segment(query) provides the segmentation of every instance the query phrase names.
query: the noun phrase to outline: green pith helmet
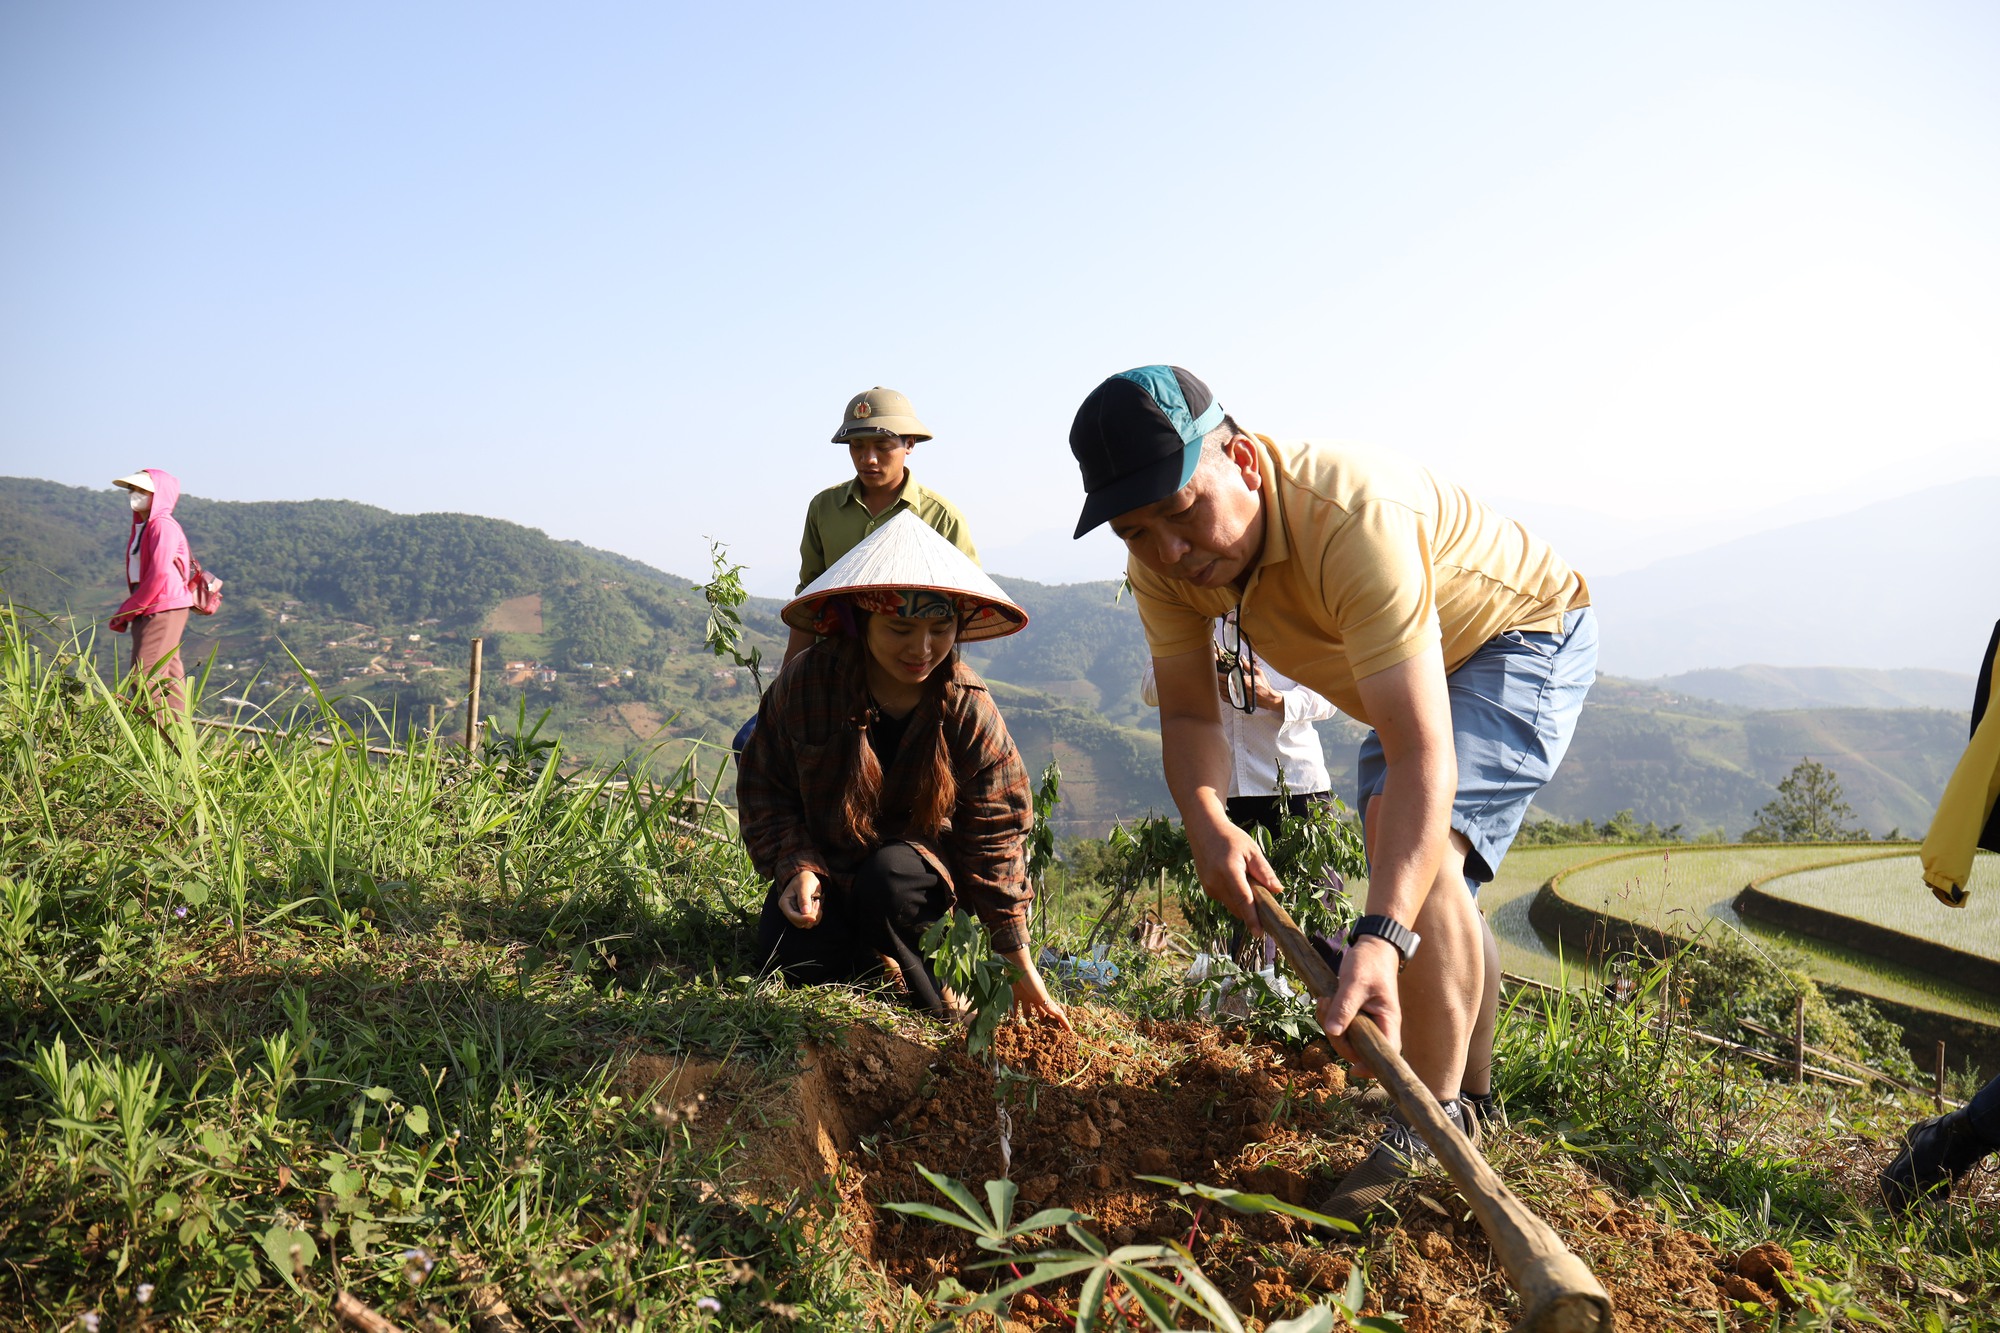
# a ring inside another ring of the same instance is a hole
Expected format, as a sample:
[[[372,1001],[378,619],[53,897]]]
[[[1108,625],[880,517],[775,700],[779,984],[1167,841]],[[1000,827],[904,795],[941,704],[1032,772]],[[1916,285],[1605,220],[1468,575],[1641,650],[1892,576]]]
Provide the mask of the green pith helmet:
[[[832,437],[834,442],[843,443],[858,435],[887,433],[899,435],[911,442],[932,439],[932,433],[916,416],[908,398],[900,392],[878,386],[852,398],[844,411],[841,424]]]

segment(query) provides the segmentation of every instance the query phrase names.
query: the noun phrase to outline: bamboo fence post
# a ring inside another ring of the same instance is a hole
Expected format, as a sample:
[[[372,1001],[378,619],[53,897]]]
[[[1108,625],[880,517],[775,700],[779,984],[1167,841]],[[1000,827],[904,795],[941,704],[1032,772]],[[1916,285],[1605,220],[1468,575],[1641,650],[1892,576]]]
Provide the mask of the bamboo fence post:
[[[464,747],[468,754],[477,753],[479,722],[483,648],[483,637],[474,637],[471,641],[467,710],[464,737]]]
[[[1933,1094],[1935,1109],[1941,1113],[1944,1108],[1945,1096],[1944,1096],[1946,1073],[1946,1043],[1941,1040],[1935,1044]]]
[[[1805,996],[1802,991],[1796,998],[1794,1020],[1794,1052],[1793,1075],[1795,1083],[1804,1083],[1806,1078],[1805,1035],[1805,1013],[1806,1003]]]

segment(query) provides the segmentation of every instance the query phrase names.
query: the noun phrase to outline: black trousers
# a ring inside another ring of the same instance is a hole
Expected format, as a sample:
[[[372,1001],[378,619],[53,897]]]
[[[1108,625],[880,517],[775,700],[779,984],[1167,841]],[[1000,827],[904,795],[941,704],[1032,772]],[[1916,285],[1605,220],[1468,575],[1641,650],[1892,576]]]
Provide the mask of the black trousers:
[[[845,894],[824,886],[821,921],[806,930],[791,924],[779,905],[784,886],[775,884],[768,893],[760,918],[758,950],[764,972],[779,970],[790,984],[805,985],[864,981],[883,974],[880,956],[892,958],[901,970],[913,1006],[942,1017],[946,1012],[939,982],[919,946],[924,930],[948,911],[954,898],[945,882],[909,842],[891,842],[869,855]]]
[[[1259,796],[1239,796],[1226,798],[1225,811],[1231,821],[1247,832],[1254,827],[1263,827],[1274,840],[1279,836],[1278,795],[1272,794]],[[1286,806],[1293,817],[1304,817],[1313,805],[1327,805],[1330,801],[1330,792],[1323,791],[1311,793],[1292,793]]]

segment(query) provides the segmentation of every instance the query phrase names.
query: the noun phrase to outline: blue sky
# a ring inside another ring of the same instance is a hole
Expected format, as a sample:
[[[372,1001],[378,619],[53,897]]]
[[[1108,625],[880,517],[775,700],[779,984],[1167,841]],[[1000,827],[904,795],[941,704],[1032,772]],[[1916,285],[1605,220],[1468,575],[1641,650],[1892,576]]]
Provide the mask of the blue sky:
[[[1609,573],[1754,529],[2000,468],[2000,7],[1973,4],[773,6],[21,2],[0,12],[0,471],[97,486],[141,464],[169,467],[194,494],[226,499],[347,497],[403,511],[455,509],[509,518],[701,577],[710,535],[728,541],[760,593],[789,591],[805,500],[847,473],[830,433],[849,394],[879,382],[907,391],[939,437],[914,453],[916,472],[964,508],[991,570],[1054,581],[1111,577],[1122,563],[1113,542],[1067,539],[1080,497],[1064,437],[1077,401],[1108,372],[1155,360],[1190,366],[1251,429],[1399,448],[1530,520],[1590,572]]]

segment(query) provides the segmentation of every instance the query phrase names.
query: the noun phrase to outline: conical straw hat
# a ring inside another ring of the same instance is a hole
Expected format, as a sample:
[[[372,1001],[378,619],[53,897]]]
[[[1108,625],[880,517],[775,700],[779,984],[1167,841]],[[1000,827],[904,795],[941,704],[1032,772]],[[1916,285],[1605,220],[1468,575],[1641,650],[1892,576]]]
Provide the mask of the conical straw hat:
[[[907,509],[885,523],[827,569],[782,610],[781,617],[791,627],[815,633],[833,633],[839,622],[838,610],[828,604],[835,599],[872,590],[928,589],[950,596],[958,607],[960,642],[990,639],[1013,634],[1026,626],[1029,615],[968,557]]]

